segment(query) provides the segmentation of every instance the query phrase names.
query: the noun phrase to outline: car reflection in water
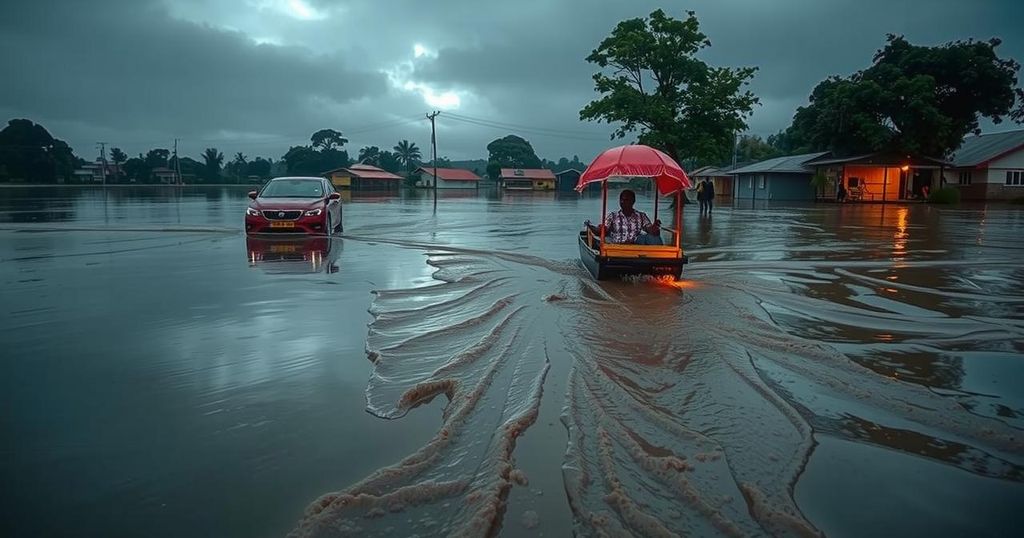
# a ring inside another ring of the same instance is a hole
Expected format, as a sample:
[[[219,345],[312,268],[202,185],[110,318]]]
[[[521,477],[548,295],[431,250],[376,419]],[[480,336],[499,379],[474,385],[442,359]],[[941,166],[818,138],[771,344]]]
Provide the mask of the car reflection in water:
[[[339,269],[337,261],[342,248],[343,239],[331,237],[269,237],[247,236],[246,240],[248,261],[251,267],[258,267],[271,274],[327,273],[336,273]]]

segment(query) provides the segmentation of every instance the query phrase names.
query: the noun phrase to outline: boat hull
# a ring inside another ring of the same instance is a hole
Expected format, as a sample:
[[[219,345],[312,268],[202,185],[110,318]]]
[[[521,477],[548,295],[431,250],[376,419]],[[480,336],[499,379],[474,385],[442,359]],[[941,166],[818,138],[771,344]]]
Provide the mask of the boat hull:
[[[689,262],[686,256],[670,258],[649,258],[602,256],[600,252],[588,247],[586,233],[580,233],[579,242],[580,258],[582,263],[597,281],[633,275],[670,276],[677,280],[681,277],[683,266]]]

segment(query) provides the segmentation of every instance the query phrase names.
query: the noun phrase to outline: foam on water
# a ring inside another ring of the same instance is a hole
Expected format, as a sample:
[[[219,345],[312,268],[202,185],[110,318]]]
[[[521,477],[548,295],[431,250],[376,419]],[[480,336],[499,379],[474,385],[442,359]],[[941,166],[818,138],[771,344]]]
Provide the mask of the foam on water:
[[[437,435],[416,453],[312,504],[293,536],[376,535],[495,535],[502,527],[509,489],[530,482],[515,464],[516,439],[536,421],[541,396],[564,400],[562,417],[569,439],[563,462],[563,479],[577,535],[643,535],[816,536],[822,533],[794,501],[794,489],[816,447],[816,434],[828,434],[928,458],[979,475],[1012,482],[1024,482],[1024,441],[1016,418],[1023,411],[1010,395],[986,395],[966,390],[959,376],[943,382],[920,375],[890,375],[888,363],[923,353],[938,364],[927,375],[963,369],[963,348],[1013,356],[1024,333],[1021,319],[960,310],[965,299],[990,307],[1017,305],[1020,295],[973,293],[900,281],[896,293],[884,291],[894,280],[865,275],[865,271],[892,270],[893,263],[867,261],[836,268],[820,262],[721,261],[690,268],[687,282],[669,283],[644,279],[596,284],[574,264],[526,256],[406,243],[428,253],[438,285],[376,292],[366,348],[375,368],[365,391],[369,412],[394,420],[441,395],[448,400]],[[543,394],[550,363],[547,351],[555,343],[572,357],[564,394]],[[993,267],[989,262],[900,262],[903,271]],[[529,529],[544,530],[536,515],[513,514]],[[927,307],[912,300],[923,293],[940,302]]]

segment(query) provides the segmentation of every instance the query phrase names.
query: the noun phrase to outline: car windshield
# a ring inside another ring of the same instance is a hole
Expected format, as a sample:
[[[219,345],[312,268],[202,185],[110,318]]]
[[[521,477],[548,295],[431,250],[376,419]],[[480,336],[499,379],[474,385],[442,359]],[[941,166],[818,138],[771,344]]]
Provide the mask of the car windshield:
[[[279,180],[271,181],[263,190],[260,195],[262,197],[285,198],[293,197],[296,198],[319,198],[324,197],[322,183],[316,180],[309,180],[297,179],[295,180]]]

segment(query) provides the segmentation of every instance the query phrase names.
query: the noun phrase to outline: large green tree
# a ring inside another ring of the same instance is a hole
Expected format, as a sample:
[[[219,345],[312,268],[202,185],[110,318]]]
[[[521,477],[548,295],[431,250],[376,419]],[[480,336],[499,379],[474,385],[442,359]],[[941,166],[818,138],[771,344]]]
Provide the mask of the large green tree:
[[[54,138],[43,126],[26,119],[12,119],[4,129],[0,131],[0,178],[22,180],[30,182],[51,183],[56,182],[58,178],[69,179],[73,172],[76,160],[71,149],[64,141]]]
[[[348,141],[341,132],[331,129],[321,129],[311,135],[311,142],[313,147],[322,151],[336,149],[341,149]]]
[[[722,160],[730,153],[735,133],[746,129],[746,120],[758,99],[749,91],[743,90],[757,69],[713,67],[696,57],[696,53],[710,45],[709,38],[700,31],[697,17],[690,11],[683,20],[671,18],[659,9],[646,18],[623,20],[586,59],[603,69],[594,75],[595,89],[602,96],[580,110],[580,119],[618,124],[613,137],[621,138],[636,132],[640,142],[662,149],[677,159],[692,158],[709,162]]]
[[[957,148],[967,134],[979,131],[979,119],[984,116],[999,124],[1005,117],[1020,123],[1024,118],[1024,93],[1016,84],[1020,65],[1013,59],[999,57],[995,52],[1001,41],[958,41],[935,47],[913,45],[901,36],[889,35],[885,47],[876,53],[871,66],[848,77],[833,76],[819,83],[812,92],[809,105],[798,109],[783,139],[793,150],[830,150],[842,155],[888,150],[944,157]]]
[[[492,180],[499,177],[501,168],[538,168],[542,166],[542,162],[535,152],[530,142],[518,136],[512,134],[492,141],[486,147],[489,153],[487,168],[487,174]]]

